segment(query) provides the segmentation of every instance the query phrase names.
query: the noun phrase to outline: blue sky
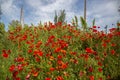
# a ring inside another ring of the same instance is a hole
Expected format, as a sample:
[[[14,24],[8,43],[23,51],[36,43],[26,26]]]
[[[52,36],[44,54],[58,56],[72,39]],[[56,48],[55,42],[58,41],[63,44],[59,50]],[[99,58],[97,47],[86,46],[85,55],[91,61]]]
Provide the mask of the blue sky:
[[[58,12],[59,12],[59,10],[65,9],[66,11],[66,18],[67,22],[70,22],[75,15],[79,18],[80,16],[84,16],[83,15],[84,0],[0,0],[1,1],[2,13],[2,23],[3,21],[6,25],[6,29],[8,28],[7,25],[13,20],[20,20],[20,9],[21,5],[24,5],[24,21],[26,24],[30,24],[32,23],[36,25],[41,21],[44,23],[45,22],[51,21],[53,22],[55,10]],[[118,9],[120,5],[120,0],[87,0],[87,21],[90,26],[94,17],[96,20],[96,25],[103,27],[106,25],[108,25],[112,27],[112,24],[114,24],[119,20],[120,22],[120,13],[118,13]]]

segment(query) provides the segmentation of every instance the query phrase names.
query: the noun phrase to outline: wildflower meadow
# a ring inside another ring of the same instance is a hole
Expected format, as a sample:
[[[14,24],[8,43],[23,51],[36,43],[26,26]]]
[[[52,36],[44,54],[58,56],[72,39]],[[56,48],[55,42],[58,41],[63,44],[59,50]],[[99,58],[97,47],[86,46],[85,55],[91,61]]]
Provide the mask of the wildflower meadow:
[[[116,28],[111,28],[108,33],[101,31],[97,30],[102,27],[94,25],[89,28],[84,29],[80,29],[75,26],[76,25],[65,23],[60,22],[54,23],[49,22],[47,23],[36,26],[32,25],[30,26],[26,26],[23,28],[19,25],[16,26],[11,28],[7,31],[2,30],[1,26],[0,39],[0,79],[3,80],[118,80],[120,76],[120,30],[119,28],[120,24],[116,25]]]

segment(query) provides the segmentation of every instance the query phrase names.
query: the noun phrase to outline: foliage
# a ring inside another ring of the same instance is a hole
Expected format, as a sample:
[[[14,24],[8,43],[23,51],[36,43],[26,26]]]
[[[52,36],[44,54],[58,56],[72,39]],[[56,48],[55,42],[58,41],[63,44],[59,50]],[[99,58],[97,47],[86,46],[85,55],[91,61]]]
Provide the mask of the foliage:
[[[78,19],[76,15],[73,20],[72,18],[72,25],[76,27],[80,26],[78,24]]]
[[[114,79],[120,76],[120,43],[120,39],[119,41],[120,35],[120,31],[115,28],[110,29],[110,33],[106,33],[102,31],[100,31],[96,30],[100,27],[95,26],[95,20],[93,20],[93,24],[94,26],[89,30],[91,31],[86,31],[87,29],[87,24],[81,16],[81,21],[84,31],[81,30],[76,27],[73,27],[73,25],[67,24],[60,24],[59,22],[54,24],[50,22],[43,25],[41,22],[37,27],[32,24],[31,23],[31,26],[26,25],[23,29],[18,23],[16,25],[16,22],[10,25],[14,27],[7,32],[6,33],[2,27],[0,31],[4,34],[4,39],[2,36],[2,43],[1,41],[3,47],[0,47],[0,65],[1,63],[0,70],[0,75],[1,73],[0,78],[3,80],[107,80]],[[75,25],[78,25],[78,20],[76,16],[74,20],[75,21]]]
[[[58,23],[59,22],[64,23],[65,21],[66,15],[65,10],[61,10],[58,16],[55,10],[55,12],[54,23]]]
[[[5,32],[5,27],[4,23],[0,23],[0,51],[4,48],[9,48],[10,42],[7,38],[8,38],[8,35],[6,31]]]
[[[93,19],[92,26],[95,26],[95,19]]]
[[[10,24],[8,25],[9,29],[10,30],[14,30],[17,26],[21,26],[20,22],[17,20],[12,20]]]
[[[8,39],[13,42],[12,43],[11,47],[2,50],[2,54],[1,58],[4,63],[0,62],[2,66],[1,67],[2,71],[0,73],[5,74],[0,76],[3,79],[7,78],[11,79],[15,79],[20,78],[21,80],[28,79],[35,79],[39,80],[39,79],[43,80],[48,78],[52,79],[56,79],[60,78],[60,80],[69,80],[67,79],[76,80],[82,80],[87,79],[96,80],[101,79],[105,80],[108,76],[112,78],[116,77],[120,75],[118,70],[120,68],[118,63],[119,61],[119,54],[120,50],[115,48],[120,46],[120,45],[116,43],[116,39],[118,43],[118,41],[119,33],[118,36],[115,31],[114,29],[110,34],[106,34],[98,31],[94,32],[94,29],[92,33],[86,32],[83,33],[78,30],[76,30],[76,27],[72,27],[67,25],[63,26],[58,24],[55,25],[51,23],[50,23],[46,26],[50,26],[48,27],[42,27],[44,28],[38,27],[32,27],[28,28],[28,27],[22,29],[21,27],[15,27],[15,29],[9,31],[9,34]],[[112,36],[113,34],[117,35]],[[107,40],[107,45],[106,43]]]
[[[84,31],[87,31],[87,23],[84,19],[83,17],[80,17],[81,24]]]
[[[5,27],[4,23],[0,22],[0,35],[3,35],[5,32]]]

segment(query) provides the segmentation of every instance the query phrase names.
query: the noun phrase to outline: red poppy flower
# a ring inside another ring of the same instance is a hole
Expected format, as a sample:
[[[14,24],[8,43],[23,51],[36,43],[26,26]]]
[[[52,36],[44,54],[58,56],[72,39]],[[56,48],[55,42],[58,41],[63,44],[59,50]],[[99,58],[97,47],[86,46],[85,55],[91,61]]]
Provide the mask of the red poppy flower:
[[[89,67],[88,70],[89,72],[93,72],[93,68],[91,67]]]
[[[34,77],[37,77],[38,76],[38,72],[36,71],[34,71],[33,74]]]
[[[23,68],[22,64],[19,64],[17,67],[18,70],[21,71],[23,70]]]
[[[63,76],[57,76],[56,80],[65,80],[61,77]]]
[[[41,59],[37,56],[35,56],[36,63],[37,62],[41,61],[39,60]]]
[[[70,52],[70,54],[74,55],[78,54],[75,52]]]
[[[52,55],[51,57],[50,55],[49,60],[53,61],[55,59]]]
[[[64,43],[61,44],[61,48],[69,47],[68,46],[68,44],[64,42]]]
[[[36,44],[35,47],[38,48],[41,46],[38,44]]]
[[[98,71],[101,72],[102,72],[102,68],[98,68]]]
[[[103,43],[102,46],[105,47],[108,45],[105,43]]]
[[[86,53],[84,56],[85,61],[87,61],[89,57],[88,53],[87,55]]]
[[[99,79],[99,80],[103,80],[101,76]]]
[[[2,55],[4,58],[8,58],[10,56],[6,53],[2,53]]]
[[[65,56],[66,54],[66,50],[61,50],[60,52],[64,54]]]
[[[55,35],[54,37],[53,35],[49,37],[48,40],[48,44],[52,42],[53,42],[53,41],[55,37]]]
[[[32,48],[30,49],[34,48],[34,44],[30,44],[29,48]]]
[[[20,56],[14,59],[16,60],[13,61],[18,62],[23,62],[24,60],[24,58]]]
[[[77,64],[78,64],[78,60],[76,59],[74,59],[74,63]]]
[[[10,53],[11,53],[11,52],[10,48],[7,52]]]
[[[30,49],[29,48],[28,53],[32,53],[32,51],[34,50]]]
[[[38,41],[37,44],[41,45],[42,43],[42,41]]]
[[[97,63],[99,64],[97,65],[102,66],[102,63],[100,62]]]
[[[61,67],[62,69],[66,69],[68,66],[68,64],[66,63],[62,63]]]
[[[13,74],[13,78],[17,79],[16,78],[18,74],[18,71],[14,71]]]
[[[108,74],[107,79],[110,79],[112,77],[109,75]]]
[[[90,80],[94,80],[94,76],[92,75],[93,76],[89,76],[89,78]]]
[[[79,75],[81,76],[79,77],[82,77],[84,73],[83,71],[80,71]]]
[[[104,55],[105,58],[107,55],[107,53],[106,52],[103,53]]]
[[[62,59],[62,56],[60,55],[57,56],[58,59]]]
[[[26,44],[31,44],[31,41],[26,41]]]
[[[43,52],[39,50],[35,50],[34,53],[34,55],[43,56]]]
[[[54,71],[56,69],[52,67],[51,66],[50,71]]]
[[[109,29],[110,32],[112,32],[116,30],[116,28],[113,28]]]
[[[4,49],[3,48],[2,53],[6,53],[6,50]]]
[[[61,68],[63,69],[67,68],[67,64],[62,64]]]
[[[97,28],[97,26],[93,26],[93,28]]]
[[[60,64],[64,63],[60,60],[57,61],[58,65],[62,65]]]
[[[93,29],[93,32],[97,32],[97,30],[95,29]]]
[[[26,80],[29,80],[30,76],[30,75],[29,73],[26,77]]]
[[[45,80],[53,80],[50,78],[45,78]]]
[[[16,80],[22,80],[18,77],[16,78],[14,79]]]
[[[39,51],[38,50],[34,50],[34,55],[37,55]]]
[[[61,47],[60,49],[59,47],[55,49],[56,54],[57,53],[61,51]]]
[[[41,51],[39,51],[38,54],[39,56],[43,56],[43,52]]]
[[[112,48],[113,47],[117,45],[114,43],[111,44]]]
[[[8,58],[10,53],[11,53],[11,52],[10,48],[7,52],[7,50],[2,50],[2,55],[4,58]]]
[[[111,54],[114,55],[115,54],[115,50],[111,50]]]
[[[22,40],[26,40],[27,39],[27,35],[23,35],[22,38]]]
[[[93,50],[90,48],[86,48],[86,50],[84,50],[88,53],[93,53]]]
[[[9,71],[12,72],[15,70],[15,65],[12,65],[9,67]]]

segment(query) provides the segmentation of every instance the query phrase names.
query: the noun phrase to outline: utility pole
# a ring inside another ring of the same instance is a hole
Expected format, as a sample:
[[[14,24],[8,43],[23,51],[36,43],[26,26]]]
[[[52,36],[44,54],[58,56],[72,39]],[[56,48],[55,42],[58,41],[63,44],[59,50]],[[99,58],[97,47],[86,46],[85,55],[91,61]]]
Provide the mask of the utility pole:
[[[119,5],[118,12],[120,16],[120,7]]]
[[[84,19],[86,22],[86,0],[84,0]]]
[[[119,31],[120,29],[120,22],[117,23],[118,29]],[[120,16],[120,7],[119,5],[118,12]]]
[[[24,26],[24,14],[23,9],[23,5],[22,5],[20,13],[20,24],[22,25],[22,29]]]

